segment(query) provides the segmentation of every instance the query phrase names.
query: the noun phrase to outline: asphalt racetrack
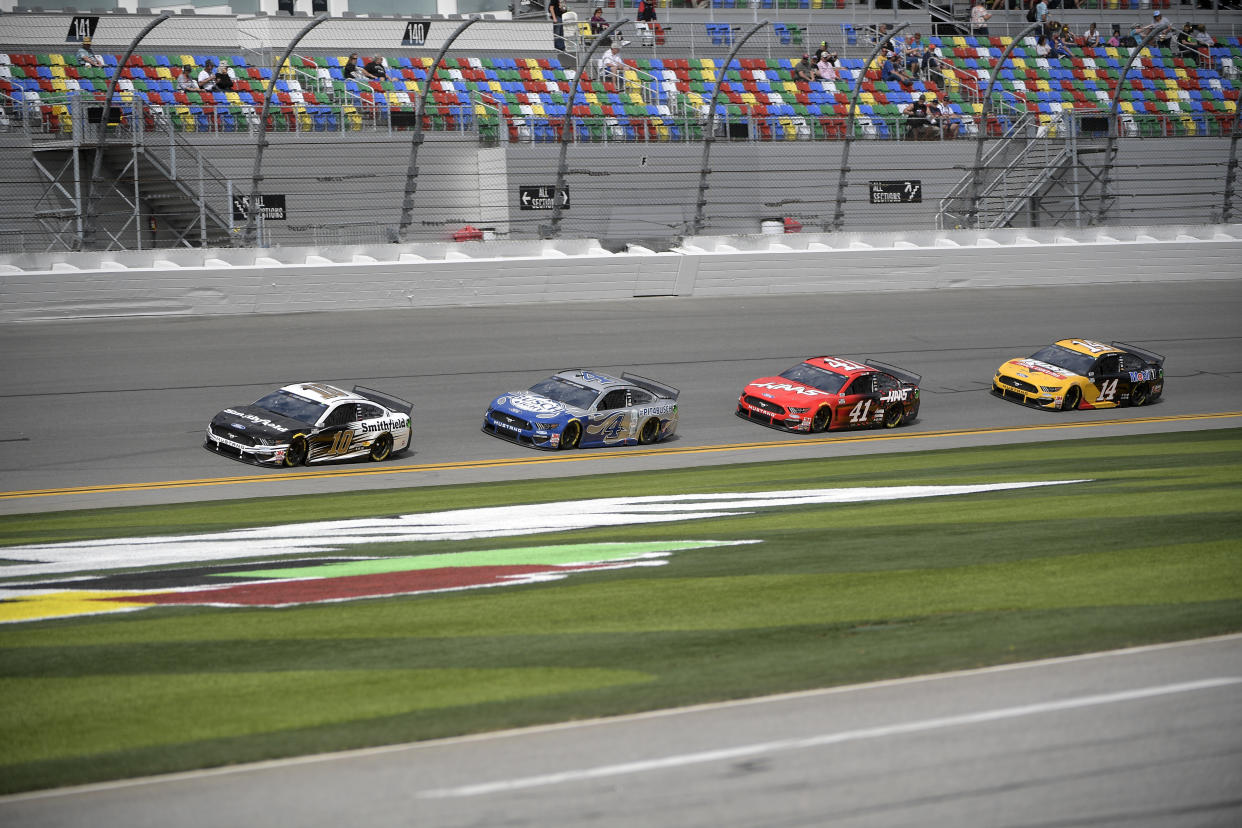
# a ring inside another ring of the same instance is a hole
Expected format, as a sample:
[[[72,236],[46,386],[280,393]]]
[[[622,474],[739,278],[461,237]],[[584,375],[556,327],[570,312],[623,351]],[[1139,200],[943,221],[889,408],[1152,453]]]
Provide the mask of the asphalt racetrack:
[[[713,299],[661,298],[593,303],[210,318],[127,318],[16,324],[0,328],[6,376],[0,403],[0,513],[526,478],[1122,434],[1242,425],[1242,279],[1213,282]],[[381,465],[367,462],[282,471],[264,470],[203,451],[203,429],[216,410],[253,401],[274,387],[304,379],[366,384],[415,401],[414,449]],[[679,433],[655,447],[546,453],[510,444],[480,432],[482,413],[495,394],[526,387],[554,371],[572,367],[644,374],[681,388]],[[919,421],[894,431],[793,436],[741,420],[732,413],[744,383],[818,354],[878,358],[924,375]],[[1132,342],[1168,356],[1166,398],[1148,407],[1062,413],[1033,410],[996,399],[986,390],[997,365],[1065,336]]]

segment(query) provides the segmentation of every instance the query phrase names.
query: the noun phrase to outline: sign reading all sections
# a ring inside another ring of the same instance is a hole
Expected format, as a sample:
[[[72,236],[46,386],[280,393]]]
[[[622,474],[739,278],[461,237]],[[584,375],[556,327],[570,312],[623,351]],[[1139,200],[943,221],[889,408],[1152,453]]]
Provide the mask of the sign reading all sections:
[[[402,46],[425,46],[430,27],[430,21],[424,20],[413,20],[406,22],[404,32],[401,43]]]
[[[921,180],[908,180],[904,181],[870,181],[870,202],[874,204],[887,203],[922,203],[922,189]]]
[[[554,186],[528,186],[519,186],[519,202],[521,210],[554,210],[553,194]],[[569,210],[570,202],[567,186],[558,191],[557,196],[560,200],[561,210]]]
[[[282,194],[278,195],[267,194],[260,196],[260,208],[264,221],[283,221],[287,220],[286,203],[286,196]],[[250,196],[233,196],[233,221],[238,222],[248,220],[250,201]]]

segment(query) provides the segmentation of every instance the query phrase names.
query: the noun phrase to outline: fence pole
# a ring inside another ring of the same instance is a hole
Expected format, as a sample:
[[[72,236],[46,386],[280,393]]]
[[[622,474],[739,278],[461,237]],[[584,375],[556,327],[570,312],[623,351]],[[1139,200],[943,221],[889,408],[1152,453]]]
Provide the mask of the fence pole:
[[[1242,118],[1242,112],[1235,108],[1231,134],[1229,158],[1227,165],[1226,178],[1224,190],[1222,213],[1222,221],[1227,224],[1233,222],[1233,206],[1237,179],[1239,139],[1242,135],[1239,130],[1239,122]]]
[[[888,38],[877,38],[877,42],[866,61],[857,78],[851,96],[847,116],[845,142],[840,163],[839,178],[831,226],[825,226],[825,230],[840,231],[844,223],[844,209],[846,180],[849,170],[848,161],[853,138],[855,115],[862,87],[868,68],[882,49],[889,38],[893,37],[911,25],[907,22],[900,24],[888,33]]]
[[[107,134],[109,112],[116,87],[128,61],[147,34],[155,27],[173,16],[171,12],[165,12],[150,22],[134,37],[107,86],[99,127],[99,135],[95,151],[91,176],[87,181],[84,202],[85,219],[83,223],[82,232],[78,240],[79,249],[87,249],[94,243],[95,225],[93,214],[93,201],[95,181],[100,175]]]
[[[1124,90],[1129,70],[1147,46],[1164,32],[1172,28],[1168,21],[1162,21],[1162,25],[1153,28],[1135,48],[1131,50],[1129,57],[1121,71],[1117,86],[1110,105],[1109,130],[1104,159],[1104,167],[1100,179],[1100,197],[1096,220],[1096,225],[1103,225],[1107,217],[1109,196],[1108,191],[1113,163],[1116,137],[1120,130],[1119,117],[1118,113],[1121,95]]]
[[[251,195],[247,210],[247,221],[244,233],[244,243],[248,246],[254,245],[257,232],[257,220],[256,215],[261,209],[260,183],[263,179],[262,174],[262,166],[264,151],[268,144],[267,137],[267,119],[275,86],[279,79],[281,70],[300,41],[314,28],[330,19],[327,13],[318,16],[301,29],[288,45],[282,57],[273,67],[272,76],[265,91],[259,126],[252,177]]]
[[[539,229],[541,237],[552,239],[559,238],[563,207],[560,195],[564,190],[567,173],[567,152],[571,130],[573,110],[585,72],[599,47],[605,42],[611,43],[612,36],[632,20],[621,19],[611,25],[593,41],[577,67],[562,125],[557,173],[552,199],[552,214],[548,227]]]
[[[397,240],[400,244],[405,242],[412,219],[414,200],[417,188],[418,167],[417,163],[419,150],[424,140],[423,119],[431,85],[435,80],[439,65],[456,39],[469,27],[483,18],[472,18],[461,23],[447,39],[435,57],[425,83],[416,108],[416,122],[412,139],[400,220],[397,233]]]
[[[714,142],[716,109],[720,94],[723,78],[730,65],[743,45],[762,27],[770,24],[766,19],[757,23],[738,40],[724,61],[716,81],[709,107],[708,119],[704,135],[702,159],[700,165],[700,176],[691,235],[698,235],[702,230],[705,220],[707,178],[710,172],[709,166],[711,149]]]

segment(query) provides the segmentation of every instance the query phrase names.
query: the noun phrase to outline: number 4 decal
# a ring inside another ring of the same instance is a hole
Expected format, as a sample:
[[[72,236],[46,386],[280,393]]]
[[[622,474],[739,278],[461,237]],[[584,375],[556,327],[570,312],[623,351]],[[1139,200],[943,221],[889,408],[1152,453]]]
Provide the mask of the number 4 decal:
[[[854,424],[866,422],[868,418],[869,412],[873,401],[870,398],[859,402],[854,406],[849,415],[849,421]]]
[[[1110,380],[1106,380],[1102,385],[1098,399],[1100,401],[1112,401],[1116,393],[1119,380],[1115,378]]]

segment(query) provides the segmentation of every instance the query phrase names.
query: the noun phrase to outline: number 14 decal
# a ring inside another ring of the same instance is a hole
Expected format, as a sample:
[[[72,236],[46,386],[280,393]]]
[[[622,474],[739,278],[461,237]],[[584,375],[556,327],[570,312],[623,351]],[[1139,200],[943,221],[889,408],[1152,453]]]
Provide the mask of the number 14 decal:
[[[1098,399],[1100,401],[1113,401],[1117,390],[1119,380],[1115,378],[1110,380],[1106,380],[1102,385]]]

